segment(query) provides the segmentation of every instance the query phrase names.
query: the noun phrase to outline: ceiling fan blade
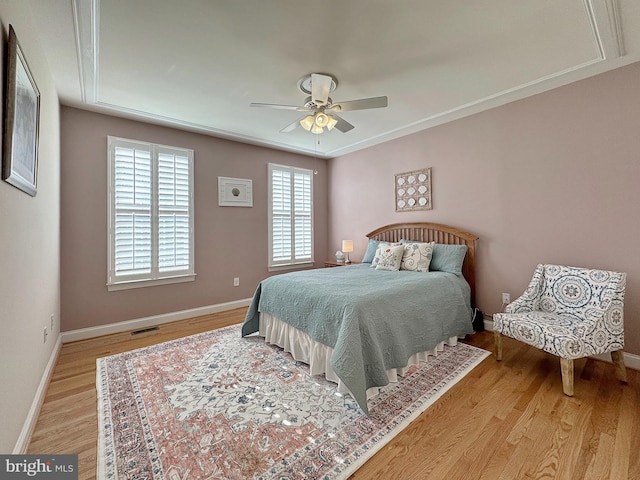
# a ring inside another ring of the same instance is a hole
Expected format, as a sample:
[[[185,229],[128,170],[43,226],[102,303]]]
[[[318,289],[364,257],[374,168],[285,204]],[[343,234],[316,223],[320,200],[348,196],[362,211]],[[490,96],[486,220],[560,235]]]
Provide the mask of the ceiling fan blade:
[[[386,96],[382,96],[380,97],[375,97],[369,98],[335,103],[329,108],[326,110],[340,112],[358,110],[388,107],[388,100]]]
[[[288,133],[294,130],[300,125],[300,120],[305,117],[302,117],[291,123],[280,130],[281,133]]]
[[[325,105],[327,102],[331,87],[332,82],[332,78],[328,76],[320,74],[312,73],[311,75],[312,101],[317,105]]]
[[[255,103],[250,103],[250,107],[257,107],[268,108],[288,110],[301,111],[311,111],[311,109],[303,106],[283,105],[277,104]]]
[[[338,121],[334,127],[343,133],[345,133],[355,128],[354,126],[342,118],[332,113],[331,116],[335,118]]]

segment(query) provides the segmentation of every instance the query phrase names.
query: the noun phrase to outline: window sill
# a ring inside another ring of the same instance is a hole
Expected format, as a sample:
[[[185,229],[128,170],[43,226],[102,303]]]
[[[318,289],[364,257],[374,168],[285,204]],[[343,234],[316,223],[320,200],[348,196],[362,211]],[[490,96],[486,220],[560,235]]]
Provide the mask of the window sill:
[[[171,284],[189,282],[195,280],[197,274],[189,274],[187,275],[183,275],[151,280],[140,280],[126,281],[114,283],[108,283],[107,285],[108,291],[115,291],[146,287]]]
[[[271,272],[277,271],[296,270],[312,268],[315,265],[313,261],[297,264],[282,265],[272,266],[268,267],[268,271]]]

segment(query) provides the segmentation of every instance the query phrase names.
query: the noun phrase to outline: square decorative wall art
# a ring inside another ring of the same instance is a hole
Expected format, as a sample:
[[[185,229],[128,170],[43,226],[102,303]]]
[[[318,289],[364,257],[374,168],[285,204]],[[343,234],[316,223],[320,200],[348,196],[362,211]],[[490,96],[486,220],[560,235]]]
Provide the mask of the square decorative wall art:
[[[218,182],[219,206],[253,207],[252,190],[252,179],[242,179],[226,177],[218,177]]]
[[[402,173],[395,175],[395,202],[397,212],[424,210],[429,210],[433,209],[432,202],[431,175],[431,167],[425,169]]]

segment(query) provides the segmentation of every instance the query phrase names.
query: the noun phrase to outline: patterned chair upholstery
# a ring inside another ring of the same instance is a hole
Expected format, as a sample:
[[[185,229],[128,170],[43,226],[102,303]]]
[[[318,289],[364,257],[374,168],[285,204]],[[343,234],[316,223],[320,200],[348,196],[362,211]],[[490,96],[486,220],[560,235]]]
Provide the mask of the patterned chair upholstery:
[[[506,307],[505,313],[494,313],[493,322],[497,361],[502,359],[502,335],[508,336],[560,357],[564,394],[573,396],[573,360],[587,356],[611,352],[617,378],[623,382],[627,381],[623,356],[624,336],[623,313],[626,273],[542,264],[537,266],[530,284],[522,295]]]

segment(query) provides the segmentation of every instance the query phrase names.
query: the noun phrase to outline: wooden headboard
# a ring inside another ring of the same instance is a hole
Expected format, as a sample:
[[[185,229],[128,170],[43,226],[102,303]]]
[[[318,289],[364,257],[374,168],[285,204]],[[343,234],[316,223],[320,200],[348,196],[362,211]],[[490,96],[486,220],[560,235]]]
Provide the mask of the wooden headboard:
[[[368,238],[376,240],[392,242],[397,242],[402,239],[420,242],[434,242],[444,244],[467,245],[468,249],[466,255],[463,265],[462,272],[464,276],[471,288],[471,306],[475,308],[475,295],[476,291],[475,274],[475,243],[478,238],[476,235],[447,225],[432,223],[398,223],[381,227],[367,234]]]

